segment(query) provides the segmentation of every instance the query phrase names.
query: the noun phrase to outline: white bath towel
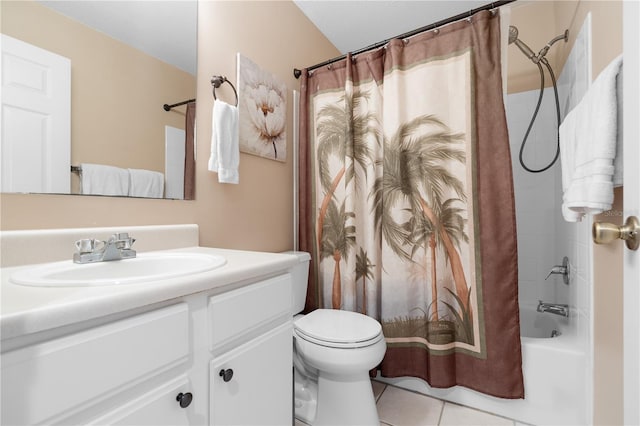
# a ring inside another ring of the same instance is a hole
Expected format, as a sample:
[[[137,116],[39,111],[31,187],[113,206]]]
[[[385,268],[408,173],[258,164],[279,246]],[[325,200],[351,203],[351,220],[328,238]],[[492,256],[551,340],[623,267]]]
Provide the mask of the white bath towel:
[[[212,115],[212,129],[211,152],[208,165],[209,170],[218,173],[218,181],[221,183],[228,183],[239,184],[239,179],[238,169],[239,161],[238,118],[238,108],[228,104],[219,100],[215,100]]]
[[[565,219],[570,222],[580,221],[587,214],[598,214],[611,208],[613,197],[614,174],[621,177],[621,170],[616,171],[614,164],[618,147],[621,143],[621,134],[618,130],[618,116],[621,111],[621,100],[618,96],[617,79],[622,63],[622,57],[619,56],[601,72],[581,101],[564,119],[559,130],[561,153],[563,196],[562,212]],[[616,165],[622,162],[617,160]]]
[[[125,169],[111,166],[87,163],[81,163],[81,188],[82,194],[93,195],[127,196],[129,192],[129,172]]]
[[[164,174],[159,172],[141,169],[128,169],[130,176],[129,196],[133,197],[156,198],[163,198],[164,194]]]

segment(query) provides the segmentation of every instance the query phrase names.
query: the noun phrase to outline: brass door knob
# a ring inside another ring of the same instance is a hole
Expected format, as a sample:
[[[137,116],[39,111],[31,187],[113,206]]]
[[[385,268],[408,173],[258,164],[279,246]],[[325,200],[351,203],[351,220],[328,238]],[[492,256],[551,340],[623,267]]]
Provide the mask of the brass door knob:
[[[620,226],[609,223],[603,223],[597,222],[593,223],[592,231],[593,241],[597,244],[607,244],[618,239],[625,240],[627,247],[632,250],[637,250],[640,244],[640,239],[639,235],[640,229],[640,223],[637,217],[633,216],[629,216],[624,225]]]

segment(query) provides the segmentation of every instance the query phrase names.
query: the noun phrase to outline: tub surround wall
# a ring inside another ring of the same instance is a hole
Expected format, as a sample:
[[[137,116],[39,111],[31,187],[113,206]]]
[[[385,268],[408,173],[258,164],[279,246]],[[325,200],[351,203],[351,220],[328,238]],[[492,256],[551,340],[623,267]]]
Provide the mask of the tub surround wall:
[[[508,95],[506,101],[506,110],[512,159],[518,240],[519,298],[521,305],[535,305],[540,300],[556,303],[568,303],[568,295],[557,293],[565,289],[556,284],[562,281],[555,275],[545,279],[552,266],[560,264],[563,256],[568,254],[557,249],[556,236],[556,218],[559,213],[559,201],[554,195],[559,176],[559,161],[548,171],[536,174],[530,173],[523,169],[519,162],[519,153],[523,138],[538,100],[539,90],[534,90]],[[547,88],[545,92],[539,113],[525,146],[524,161],[529,168],[539,169],[547,165],[556,153],[556,136],[554,126],[548,124],[556,121],[553,89]]]

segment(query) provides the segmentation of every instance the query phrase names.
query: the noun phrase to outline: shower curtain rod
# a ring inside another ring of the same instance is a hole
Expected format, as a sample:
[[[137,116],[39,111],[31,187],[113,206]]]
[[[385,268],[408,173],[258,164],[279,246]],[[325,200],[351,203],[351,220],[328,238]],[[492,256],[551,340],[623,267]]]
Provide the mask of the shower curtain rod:
[[[163,109],[168,112],[169,111],[173,108],[179,106],[187,104],[196,101],[196,99],[190,99],[185,101],[184,101],[170,105],[166,104],[163,105]]]
[[[467,18],[481,11],[494,9],[513,2],[517,0],[501,0],[485,5],[431,24],[403,34],[371,45],[352,52],[350,52],[352,56],[372,50],[376,49],[385,45],[390,41],[394,39],[402,39],[414,36],[423,32],[431,30],[453,22]],[[308,72],[309,71],[328,65],[346,58],[347,54],[339,56],[307,68]],[[296,79],[300,77],[303,71],[294,67],[293,73]]]

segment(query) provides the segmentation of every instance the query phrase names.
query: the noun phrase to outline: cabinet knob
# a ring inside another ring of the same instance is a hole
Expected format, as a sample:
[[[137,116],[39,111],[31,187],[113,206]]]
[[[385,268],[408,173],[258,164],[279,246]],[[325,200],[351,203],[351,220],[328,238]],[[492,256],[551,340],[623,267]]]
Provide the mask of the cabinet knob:
[[[192,393],[188,392],[186,393],[179,393],[176,398],[177,402],[178,401],[181,408],[187,408],[190,404],[192,401],[193,397]]]
[[[219,371],[219,376],[222,377],[224,382],[228,382],[232,379],[233,375],[233,370],[231,369],[223,369]]]

